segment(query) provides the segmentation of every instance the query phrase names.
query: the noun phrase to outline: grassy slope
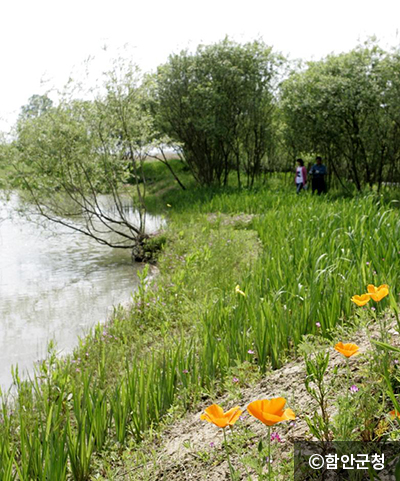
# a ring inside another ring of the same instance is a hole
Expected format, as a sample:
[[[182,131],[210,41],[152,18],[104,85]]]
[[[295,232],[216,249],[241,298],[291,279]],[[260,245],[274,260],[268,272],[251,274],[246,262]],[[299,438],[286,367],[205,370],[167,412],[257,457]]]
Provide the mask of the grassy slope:
[[[234,218],[233,222],[222,216],[212,216],[212,220],[220,218],[220,223],[237,227],[254,228],[265,244],[260,260],[265,271],[277,273],[280,280],[275,282],[274,298],[280,301],[279,323],[283,320],[282,310],[288,310],[279,287],[295,273],[296,262],[290,262],[296,255],[300,265],[291,287],[296,291],[296,282],[308,271],[307,287],[314,283],[312,292],[308,292],[310,304],[306,308],[310,322],[306,322],[306,332],[313,332],[319,336],[322,332],[314,325],[321,320],[324,335],[335,333],[351,341],[354,336],[361,345],[360,334],[346,331],[337,333],[336,321],[352,312],[348,297],[358,289],[362,291],[369,282],[381,283],[383,278],[393,286],[399,281],[391,262],[398,262],[398,253],[390,227],[398,226],[398,216],[380,205],[376,198],[331,201],[322,199],[296,198],[288,192],[284,198],[281,191],[275,196],[273,192],[246,193],[226,192],[217,194],[203,191],[199,194],[168,192],[162,200],[170,204],[179,217],[190,211],[199,220],[203,212],[224,212]],[[162,438],[157,449],[157,441],[144,447],[144,463],[138,463],[137,457],[128,454],[125,462],[108,472],[108,479],[154,479],[188,479],[220,479],[228,470],[217,434],[211,441],[216,441],[217,448],[209,446],[207,440],[217,431],[209,426],[201,426],[197,414],[177,423]],[[368,357],[372,365],[362,364],[364,370],[355,377],[364,384],[358,401],[369,399],[367,408],[363,413],[359,425],[351,425],[350,429],[365,431],[367,423],[372,432],[387,414],[388,405],[377,406],[370,394],[381,380],[375,353],[369,348]],[[239,383],[228,380],[224,388],[231,394],[222,398],[222,403],[229,407],[240,399],[251,400],[260,397],[258,381],[253,389],[246,386],[259,380],[251,365],[244,362],[232,370],[232,376],[239,378]],[[258,458],[254,445],[247,440],[254,435],[247,428],[239,428],[240,433],[233,442],[233,450],[242,466],[242,473],[251,467],[249,460]],[[262,396],[289,394],[287,387],[282,390],[282,374],[279,370],[273,381],[264,380],[270,387]],[[290,394],[298,399],[304,395],[301,377],[288,381],[298,387],[298,392]],[[285,251],[272,263],[271,244]],[[282,479],[288,479],[287,465],[284,461],[280,467]],[[254,277],[247,280],[250,291],[255,288],[259,294]],[[335,430],[345,429],[338,416],[335,421]],[[305,432],[303,417],[302,429],[297,429],[294,436]],[[305,309],[300,291],[297,295],[303,302],[297,306]],[[309,408],[300,413],[301,417],[313,410]],[[289,318],[287,323],[293,331],[293,321]],[[321,308],[313,311],[312,301]],[[297,361],[297,371],[303,370]],[[237,215],[246,211],[249,216]],[[305,257],[300,251],[309,251]],[[338,386],[344,387],[341,379]],[[299,291],[304,287],[298,283]],[[386,216],[392,217],[385,223]],[[287,331],[283,337],[291,335]],[[171,452],[171,444],[176,446]],[[340,402],[333,398],[332,403]]]
[[[166,191],[159,199],[159,205],[170,205],[170,216],[179,225],[198,225],[198,232],[211,222],[232,230],[242,229],[256,232],[263,245],[263,249],[251,272],[242,272],[241,286],[247,293],[247,302],[253,308],[242,309],[244,302],[240,296],[232,303],[238,318],[254,316],[252,327],[256,328],[265,314],[259,300],[269,297],[276,309],[267,311],[268,317],[284,327],[283,332],[276,332],[276,326],[268,332],[271,341],[268,359],[275,359],[278,368],[280,354],[300,341],[302,334],[308,332],[329,335],[336,331],[338,321],[352,316],[353,309],[349,300],[352,294],[363,291],[368,282],[380,283],[385,281],[394,286],[399,280],[393,263],[397,264],[399,259],[395,233],[399,229],[397,212],[390,212],[380,204],[377,198],[338,200],[304,197],[299,199],[281,186],[277,192],[265,190],[248,192],[202,190],[197,192]],[[184,450],[192,460],[187,465],[171,458],[165,447],[154,450],[158,441],[146,446],[144,464],[137,461],[141,454],[127,454],[126,464],[108,472],[107,477],[119,479],[118,470],[130,479],[166,479],[174,473],[177,479],[183,479],[189,470],[194,479],[207,479],[213,467],[221,465],[221,450],[215,452],[203,443],[199,451],[190,446],[190,436],[184,435]],[[259,379],[246,348],[258,348],[255,335],[254,340],[248,339],[241,352],[236,352],[237,364],[227,368],[230,373],[221,391],[235,391],[237,399],[242,397],[241,389]],[[242,327],[233,321],[221,322],[229,301],[208,316],[208,325],[220,322],[219,331],[222,342],[227,344],[223,357],[241,343],[239,338],[227,339],[223,334],[241,331]],[[186,434],[189,428],[185,422],[177,422],[175,426],[175,433],[181,429]],[[233,376],[248,380],[238,388],[238,384],[232,382]],[[243,457],[243,443],[238,442],[237,456]],[[226,215],[208,216],[207,212],[222,212]],[[201,272],[208,270],[206,265],[194,267]],[[157,457],[158,463],[148,462],[151,456]],[[171,438],[162,436],[161,446]],[[261,363],[259,346],[257,364]],[[279,353],[274,352],[273,345],[278,346]],[[203,469],[199,460],[205,458]],[[214,393],[208,403],[217,398]],[[315,326],[320,321],[321,330]],[[194,429],[200,429],[197,422]]]
[[[280,440],[272,442],[272,452],[274,479],[285,480],[293,478],[293,443],[297,440],[318,439],[311,434],[306,418],[312,421],[315,412],[320,412],[318,404],[306,389],[304,381],[307,375],[304,360],[299,358],[285,364],[282,368],[269,373],[256,381],[249,382],[248,371],[235,373],[239,381],[231,384],[223,396],[214,400],[227,409],[237,404],[245,411],[228,436],[231,461],[240,479],[249,480],[262,479],[260,472],[267,478],[267,469],[265,461],[267,429],[246,412],[245,407],[254,400],[279,396],[285,397],[296,414],[296,421],[275,426],[272,431],[279,435]],[[328,343],[319,336],[309,336],[302,348],[330,354],[328,368],[324,377],[328,392],[326,401],[329,418],[329,429],[336,439],[359,440],[367,441],[385,436],[394,439],[399,439],[398,425],[388,414],[392,407],[390,400],[379,396],[382,390],[382,362],[370,339],[380,339],[379,327],[364,311],[355,325],[336,330],[337,338],[357,342],[360,348],[361,355],[350,360],[350,378],[348,383],[345,357],[333,350],[333,343]],[[143,444],[138,452],[128,451],[106,471],[106,475],[99,479],[116,480],[167,480],[184,481],[188,479],[196,481],[217,481],[228,477],[229,469],[224,448],[222,431],[211,425],[200,420],[200,414],[211,402],[205,401],[194,411],[166,427],[161,436],[152,439]],[[391,342],[399,347],[399,337],[392,327]],[[355,385],[359,391],[348,394],[349,385]],[[263,452],[259,452],[259,440],[263,440]],[[392,326],[396,324],[393,320],[387,319]]]
[[[167,246],[159,262],[160,274],[146,290],[142,284],[130,311],[118,310],[112,322],[97,329],[93,336],[83,340],[72,358],[61,361],[52,356],[38,372],[43,382],[32,396],[29,386],[16,380],[20,396],[13,415],[5,414],[1,435],[12,446],[16,445],[15,459],[19,465],[28,463],[19,447],[23,443],[27,452],[29,443],[19,434],[20,412],[26,431],[35,433],[38,425],[61,426],[72,418],[69,439],[70,445],[79,429],[80,410],[77,405],[88,406],[88,400],[104,395],[105,403],[98,402],[107,412],[106,423],[97,439],[93,456],[88,455],[93,477],[130,479],[124,468],[125,478],[119,477],[119,457],[126,457],[130,466],[138,464],[143,453],[146,466],[148,453],[158,444],[158,424],[168,424],[185,412],[195,409],[201,401],[215,399],[233,387],[232,379],[238,375],[249,383],[258,381],[263,374],[283,365],[289,357],[294,356],[303,334],[317,332],[316,322],[322,324],[318,333],[330,338],[339,321],[352,317],[351,295],[363,292],[367,283],[397,285],[400,265],[399,224],[397,213],[378,203],[376,198],[339,199],[298,197],[274,180],[266,188],[250,191],[195,189],[183,192],[175,188],[170,175],[161,164],[152,162],[146,166],[151,210],[168,213]],[[186,185],[192,185],[189,176],[177,162],[177,171]],[[135,443],[144,438],[150,450],[138,450]],[[239,284],[246,295],[235,294],[235,284]],[[37,447],[38,453],[43,447],[42,440]]]

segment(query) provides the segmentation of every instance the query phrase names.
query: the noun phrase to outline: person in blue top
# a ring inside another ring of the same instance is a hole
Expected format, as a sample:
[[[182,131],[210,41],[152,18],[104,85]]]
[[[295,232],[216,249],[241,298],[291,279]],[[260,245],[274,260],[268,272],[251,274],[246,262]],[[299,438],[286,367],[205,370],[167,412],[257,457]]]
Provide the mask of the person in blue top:
[[[319,155],[316,158],[316,164],[313,165],[309,173],[312,175],[312,192],[317,191],[318,195],[326,191],[326,187],[325,176],[327,175],[327,171],[326,166],[322,164],[322,159]]]

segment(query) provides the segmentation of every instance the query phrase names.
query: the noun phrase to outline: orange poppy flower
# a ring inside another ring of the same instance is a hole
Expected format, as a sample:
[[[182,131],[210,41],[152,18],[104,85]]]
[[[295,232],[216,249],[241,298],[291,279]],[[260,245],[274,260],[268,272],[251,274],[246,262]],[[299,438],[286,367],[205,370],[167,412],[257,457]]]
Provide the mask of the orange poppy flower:
[[[341,341],[334,346],[335,350],[336,350],[348,358],[354,355],[358,354],[359,346],[353,343],[349,343],[343,344]]]
[[[354,295],[351,299],[351,301],[355,303],[357,306],[361,307],[368,303],[370,299],[371,296],[368,294],[363,294],[361,295]]]
[[[385,284],[380,285],[379,287],[375,287],[375,286],[371,284],[367,286],[368,294],[374,301],[378,302],[380,301],[389,294],[389,286]]]
[[[269,400],[267,399],[254,401],[248,405],[247,410],[251,415],[259,420],[267,426],[271,426],[282,421],[289,420],[294,420],[295,416],[294,412],[290,408],[283,410],[286,403],[286,399],[280,397]]]
[[[209,422],[214,424],[219,427],[224,429],[228,426],[233,426],[239,418],[243,411],[237,406],[224,413],[223,409],[217,404],[214,404],[205,409],[205,413],[200,416],[201,419]]]
[[[398,411],[394,410],[390,411],[389,415],[393,418],[391,419],[393,419],[397,418],[395,417],[400,418],[400,413]]]

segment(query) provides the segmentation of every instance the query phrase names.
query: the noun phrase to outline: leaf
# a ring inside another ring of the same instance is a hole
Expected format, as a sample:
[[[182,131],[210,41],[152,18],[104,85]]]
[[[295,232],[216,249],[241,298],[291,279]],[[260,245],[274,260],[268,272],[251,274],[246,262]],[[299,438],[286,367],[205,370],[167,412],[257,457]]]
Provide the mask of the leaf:
[[[396,465],[395,470],[395,479],[396,481],[400,481],[400,458]]]

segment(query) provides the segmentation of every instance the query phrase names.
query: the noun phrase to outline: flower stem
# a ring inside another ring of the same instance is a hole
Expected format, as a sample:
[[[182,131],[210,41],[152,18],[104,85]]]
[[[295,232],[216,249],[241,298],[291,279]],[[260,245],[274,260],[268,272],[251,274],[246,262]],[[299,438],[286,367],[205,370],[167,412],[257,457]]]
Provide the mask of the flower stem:
[[[229,453],[227,442],[226,431],[227,430],[223,429],[224,439],[225,448],[227,456],[228,463],[230,472],[230,476],[232,481],[235,481],[236,477],[235,471],[231,463]]]
[[[269,481],[271,481],[271,474],[272,476],[271,469],[271,432],[270,434],[271,428],[272,427],[268,426],[268,465],[268,475]]]

